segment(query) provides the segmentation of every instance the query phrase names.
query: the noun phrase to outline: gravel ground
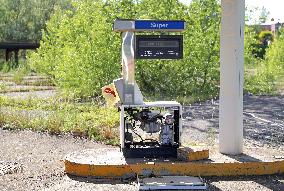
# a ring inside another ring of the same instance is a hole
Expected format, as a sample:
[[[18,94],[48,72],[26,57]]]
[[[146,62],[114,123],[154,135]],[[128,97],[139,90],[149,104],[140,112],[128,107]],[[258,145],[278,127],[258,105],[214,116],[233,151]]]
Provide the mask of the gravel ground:
[[[48,79],[46,77],[40,76],[30,76],[24,77],[24,79],[21,84],[27,84],[25,85],[20,85],[13,82],[13,78],[10,76],[3,79],[3,74],[1,75],[0,73],[0,85],[4,84],[5,88],[3,89],[8,92],[6,93],[0,93],[0,95],[2,95],[13,98],[20,99],[37,98],[41,99],[45,99],[53,97],[55,97],[57,92],[56,91],[54,86],[50,86],[49,84],[44,85]],[[38,83],[42,81],[42,85],[28,85],[29,83],[33,84],[34,83]]]
[[[57,92],[56,90],[43,90],[45,91],[40,90],[42,91],[38,91],[22,92],[17,92],[3,93],[1,94],[0,92],[0,95],[3,95],[11,98],[18,99],[27,99],[31,98],[44,99],[52,98],[56,96]]]
[[[138,190],[138,186],[134,181],[125,183],[117,180],[97,180],[90,178],[68,176],[64,174],[64,165],[62,160],[66,154],[83,149],[100,148],[111,148],[111,147],[80,138],[75,138],[69,135],[57,136],[53,136],[43,133],[38,133],[30,131],[18,131],[20,130],[10,131],[0,129],[0,162],[0,172],[4,165],[19,169],[14,171],[9,171],[4,175],[0,173],[0,190],[3,191],[13,190],[17,191],[30,190],[46,190],[50,191],[59,190],[83,191],[94,190],[117,191],[115,190],[126,191]],[[208,185],[208,190],[254,190],[258,191],[275,190],[284,190],[284,175],[278,176],[262,176],[240,177],[217,177],[205,178],[204,180]]]
[[[284,96],[244,96],[244,135],[246,139],[251,141],[257,146],[262,147],[264,146],[281,148],[284,151]],[[189,144],[211,144],[215,143],[218,137],[218,117],[219,113],[218,108],[218,101],[211,100],[203,103],[198,103],[187,106],[184,107],[183,116],[184,117],[183,124],[183,131],[184,132],[183,142]]]
[[[10,166],[10,168],[20,166],[20,170],[16,172],[7,171],[11,174],[0,175],[0,190],[5,191],[18,190],[16,191],[31,190],[109,190],[135,190],[135,185],[121,183],[112,181],[113,184],[108,184],[98,181],[93,185],[94,180],[90,180],[86,178],[69,177],[64,174],[64,166],[63,159],[66,154],[83,149],[100,148],[104,148],[111,147],[80,138],[75,138],[69,135],[57,136],[53,136],[43,133],[38,133],[26,130],[27,131],[18,131],[20,130],[10,131],[0,129],[0,162],[0,170],[5,164]]]

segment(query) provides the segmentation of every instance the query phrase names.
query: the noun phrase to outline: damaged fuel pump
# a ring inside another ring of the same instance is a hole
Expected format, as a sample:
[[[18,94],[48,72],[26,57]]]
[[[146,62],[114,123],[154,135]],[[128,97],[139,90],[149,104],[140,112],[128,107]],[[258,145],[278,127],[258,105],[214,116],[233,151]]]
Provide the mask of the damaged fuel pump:
[[[126,112],[125,120],[126,127],[125,138],[125,148],[129,148],[132,146],[168,146],[172,147],[173,146],[177,147],[178,145],[174,138],[175,131],[178,123],[175,122],[174,115],[167,113],[163,115],[159,112],[154,110],[152,111],[147,108],[143,108],[140,110],[136,108],[127,108],[125,114]],[[150,136],[156,133],[160,133],[156,136],[156,140],[148,138],[149,139],[144,139],[141,134],[139,136],[137,128],[138,128]],[[140,142],[134,142],[133,133],[138,136],[138,141],[140,138]]]
[[[124,20],[118,19],[114,21],[113,30],[121,33],[122,37],[122,78],[114,80],[115,90],[119,97],[119,102],[117,105],[120,111],[120,145],[125,157],[143,158],[144,157],[150,158],[157,157],[177,157],[177,149],[180,145],[181,130],[182,124],[181,118],[182,112],[182,108],[181,104],[175,101],[144,102],[141,92],[135,80],[135,59],[183,59],[183,35],[136,35],[135,32],[182,32],[185,28],[185,22],[180,20],[171,21],[165,20]]]

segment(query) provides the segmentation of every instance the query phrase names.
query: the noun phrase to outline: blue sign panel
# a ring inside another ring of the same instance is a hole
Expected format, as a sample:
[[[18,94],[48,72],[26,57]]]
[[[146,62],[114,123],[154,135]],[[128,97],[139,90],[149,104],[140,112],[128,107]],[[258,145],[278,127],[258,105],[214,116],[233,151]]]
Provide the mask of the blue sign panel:
[[[183,21],[164,21],[146,20],[137,20],[139,21],[135,21],[135,29],[142,30],[184,30],[185,28],[185,22]]]

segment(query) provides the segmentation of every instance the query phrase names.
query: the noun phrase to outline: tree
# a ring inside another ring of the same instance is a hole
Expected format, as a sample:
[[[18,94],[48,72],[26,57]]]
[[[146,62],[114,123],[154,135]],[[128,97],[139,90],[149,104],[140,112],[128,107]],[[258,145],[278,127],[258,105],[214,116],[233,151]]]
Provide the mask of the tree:
[[[187,57],[184,61],[187,63],[185,68],[189,74],[186,74],[193,76],[192,86],[198,94],[199,91],[202,94],[216,94],[218,90],[219,78],[219,53],[220,31],[220,6],[218,1],[204,0],[193,0],[189,8],[187,18],[187,33],[184,35],[187,40],[185,45],[187,53]]]
[[[219,38],[220,16],[220,6],[217,1],[207,0],[195,0],[188,6],[181,3],[175,0],[165,0],[161,1],[149,0],[100,0],[96,1],[86,0],[74,2],[74,12],[57,10],[47,25],[47,29],[44,33],[40,48],[37,53],[32,54],[30,58],[30,62],[33,68],[37,71],[46,73],[54,77],[56,84],[65,91],[79,97],[94,96],[100,95],[102,86],[112,82],[112,80],[119,77],[121,60],[120,49],[121,42],[120,35],[112,31],[112,24],[115,18],[126,18],[184,20],[188,23],[184,34],[184,59],[175,61],[161,60],[143,60],[137,61],[136,73],[137,81],[143,92],[148,96],[174,98],[178,96],[189,96],[216,95],[218,91],[219,75]]]
[[[86,0],[74,3],[75,12],[67,11],[57,10],[47,25],[47,31],[43,34],[43,38],[38,52],[31,55],[30,64],[35,71],[46,73],[54,77],[56,84],[64,91],[71,95],[83,97],[99,95],[101,87],[109,83],[118,76],[120,65],[120,58],[119,60],[120,48],[119,35],[112,32],[112,23],[108,17],[116,17],[110,14],[114,12],[114,6],[108,1],[104,2],[101,0],[96,1]]]
[[[173,61],[159,61],[155,60],[151,61],[139,61],[137,64],[137,77],[143,92],[155,92],[155,98],[166,97],[186,96],[190,95],[194,97],[202,97],[202,95],[206,95],[215,96],[218,90],[219,74],[219,38],[220,16],[220,6],[217,1],[207,0],[195,0],[188,6],[174,0],[168,1],[142,0],[140,7],[139,5],[141,16],[139,17],[146,19],[169,19],[186,20],[186,31],[183,33],[184,37],[184,56],[183,60]]]
[[[259,23],[265,23],[267,21],[268,17],[270,14],[270,12],[264,7],[262,7],[260,13],[259,19]]]
[[[259,45],[259,41],[258,36],[255,31],[253,27],[247,26],[245,26],[244,44],[244,51],[245,65],[253,65],[258,63],[259,61],[259,51],[260,53]]]
[[[53,13],[54,7],[58,6],[64,9],[71,9],[71,3],[70,5],[71,0],[48,0],[50,1],[42,0],[0,0],[0,41],[39,41],[41,37],[41,30],[45,28],[45,24],[47,20],[49,20],[51,14]]]
[[[267,51],[266,58],[265,56],[266,65],[271,66],[271,68],[276,68],[280,73],[282,72],[283,74],[284,64],[284,29],[280,29],[280,31],[279,35],[269,47]],[[277,71],[276,73],[272,73],[272,75],[275,74],[277,74]]]

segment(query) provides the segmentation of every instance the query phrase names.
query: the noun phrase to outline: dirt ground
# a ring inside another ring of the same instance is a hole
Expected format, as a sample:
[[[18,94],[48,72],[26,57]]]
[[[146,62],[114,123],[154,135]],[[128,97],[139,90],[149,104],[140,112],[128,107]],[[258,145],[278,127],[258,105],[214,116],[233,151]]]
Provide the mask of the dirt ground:
[[[100,148],[106,148],[111,147],[81,138],[75,138],[70,135],[52,136],[45,133],[39,133],[26,130],[25,131],[15,130],[13,131],[0,129],[0,172],[1,166],[10,164],[10,168],[18,168],[10,174],[0,175],[0,190],[5,191],[16,190],[14,191],[33,190],[46,190],[51,191],[58,190],[76,190],[80,191],[97,190],[114,191],[118,190],[122,191],[139,190],[136,182],[123,182],[116,180],[96,180],[91,178],[67,176],[64,172],[64,168],[63,159],[66,154],[83,149]],[[284,175],[275,175],[273,176],[260,176],[238,177],[215,177],[205,178],[204,180],[208,185],[208,190],[212,190],[216,191],[221,190],[284,190]]]
[[[279,148],[284,152],[284,96],[244,96],[244,106],[243,117],[244,123],[244,137],[258,147],[272,147]],[[184,107],[183,114],[183,142],[190,144],[195,143],[193,144],[200,143],[211,144],[218,139],[218,117],[219,113],[218,109],[219,105],[218,101],[212,100],[201,103],[197,103]]]

